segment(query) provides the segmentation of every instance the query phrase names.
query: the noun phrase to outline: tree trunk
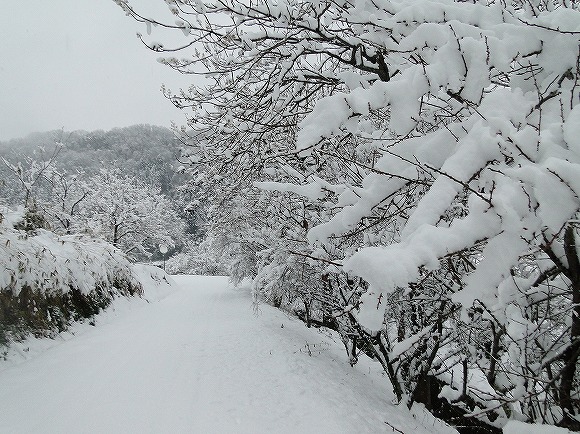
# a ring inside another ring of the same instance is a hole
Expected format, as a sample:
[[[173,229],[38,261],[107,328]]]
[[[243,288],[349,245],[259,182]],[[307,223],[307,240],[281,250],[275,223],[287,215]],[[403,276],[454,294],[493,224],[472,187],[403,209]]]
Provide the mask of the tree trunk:
[[[580,423],[572,417],[575,414],[572,396],[573,382],[576,373],[578,360],[580,355],[580,262],[576,247],[575,241],[574,227],[570,225],[566,229],[564,237],[564,246],[567,262],[568,260],[568,276],[571,280],[572,300],[573,305],[572,320],[570,331],[570,344],[561,356],[564,363],[561,373],[559,392],[560,405],[564,412],[564,416],[559,425],[567,427],[574,430],[580,430]]]

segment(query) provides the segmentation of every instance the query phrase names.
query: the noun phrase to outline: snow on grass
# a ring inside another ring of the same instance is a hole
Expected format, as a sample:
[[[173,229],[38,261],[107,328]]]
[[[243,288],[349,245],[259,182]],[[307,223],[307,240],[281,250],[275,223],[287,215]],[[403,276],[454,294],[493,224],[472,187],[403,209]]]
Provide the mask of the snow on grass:
[[[98,316],[96,327],[72,328],[72,334],[47,350],[37,352],[35,356],[7,367],[0,372],[0,425],[2,433],[71,433],[96,432],[119,433],[298,433],[372,433],[393,432],[393,428],[406,433],[450,433],[455,431],[418,408],[412,413],[392,403],[392,392],[378,365],[363,358],[354,368],[350,367],[338,336],[316,329],[307,329],[302,323],[267,305],[261,305],[257,314],[253,311],[249,290],[229,288],[226,277],[174,276],[177,287],[154,278],[144,285],[145,296],[150,299],[117,299],[113,306],[115,310]],[[151,271],[141,269],[141,277]]]
[[[11,290],[16,297],[24,287],[30,287],[43,293],[67,293],[73,287],[88,295],[100,285],[110,289],[116,281],[126,280],[129,285],[137,286],[137,282],[133,280],[129,269],[130,264],[121,252],[102,240],[76,235],[59,236],[49,231],[42,229],[36,230],[34,236],[18,230],[3,226],[0,230],[0,263],[5,267],[0,277],[0,288]]]

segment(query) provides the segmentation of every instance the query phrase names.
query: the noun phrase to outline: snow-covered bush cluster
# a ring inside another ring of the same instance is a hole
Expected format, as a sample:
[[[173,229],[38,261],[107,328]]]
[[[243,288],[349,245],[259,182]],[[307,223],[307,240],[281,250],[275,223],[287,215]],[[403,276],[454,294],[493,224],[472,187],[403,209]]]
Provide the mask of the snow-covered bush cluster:
[[[21,205],[25,207],[25,216],[18,229],[31,230],[42,228],[61,234],[88,234],[107,241],[120,249],[133,260],[144,260],[156,253],[160,244],[172,247],[181,242],[184,235],[185,225],[172,201],[161,192],[160,187],[153,186],[135,176],[131,176],[114,166],[100,169],[91,175],[79,169],[72,173],[58,167],[57,156],[65,146],[58,142],[50,157],[37,160],[25,155],[22,161],[13,162],[1,157],[7,171],[0,193],[13,207],[15,198],[20,196],[9,190],[17,190],[23,198]]]
[[[175,28],[191,36],[188,57],[160,59],[179,72],[206,74],[207,84],[168,96],[175,105],[193,110],[188,123],[194,134],[181,130],[191,164],[192,188],[198,188],[200,201],[211,204],[208,237],[234,258],[231,271],[236,278],[253,277],[256,293],[280,305],[294,306],[297,298],[327,318],[334,318],[354,364],[359,347],[382,363],[399,399],[411,405],[418,400],[442,415],[467,424],[483,422],[501,427],[509,419],[580,428],[580,261],[577,246],[580,199],[580,18],[578,3],[567,0],[496,1],[400,0],[167,1],[179,20],[166,24],[142,17],[127,0],[115,0],[128,14],[139,20]]]
[[[208,242],[204,241],[200,242],[191,241],[184,245],[182,251],[170,257],[166,263],[166,271],[170,274],[208,275],[215,276],[222,276],[227,275],[228,271],[228,260],[214,250]]]
[[[115,169],[102,169],[85,184],[85,188],[88,193],[86,200],[79,204],[79,214],[76,220],[79,229],[104,239],[120,249],[132,258],[146,258],[156,251],[160,244],[173,247],[184,234],[184,224],[174,208],[173,203],[156,188],[148,185],[135,177],[125,175]]]
[[[0,227],[0,262],[2,269],[0,276],[0,345],[6,345],[12,340],[18,340],[30,333],[37,335],[47,335],[64,330],[72,321],[91,317],[107,306],[114,297],[132,295],[141,293],[141,286],[124,254],[105,241],[78,235],[59,236],[42,228],[31,232],[12,228],[12,224],[18,222],[10,212]]]

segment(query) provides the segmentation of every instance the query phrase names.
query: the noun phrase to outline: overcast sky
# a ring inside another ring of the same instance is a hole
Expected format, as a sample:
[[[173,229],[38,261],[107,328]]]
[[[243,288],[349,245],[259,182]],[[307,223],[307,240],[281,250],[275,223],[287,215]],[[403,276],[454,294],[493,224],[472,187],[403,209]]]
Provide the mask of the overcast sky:
[[[145,25],[133,22],[112,0],[0,0],[0,127],[0,141],[23,136],[31,132],[63,128],[67,131],[81,129],[87,130],[106,129],[140,123],[146,123],[169,126],[172,119],[180,125],[184,123],[184,115],[165,99],[160,91],[162,82],[172,89],[187,86],[189,79],[158,63],[159,54],[148,51],[135,36],[137,30],[146,35]],[[164,0],[135,0],[136,5],[150,8],[148,13],[166,13]],[[151,39],[165,40],[154,27]]]

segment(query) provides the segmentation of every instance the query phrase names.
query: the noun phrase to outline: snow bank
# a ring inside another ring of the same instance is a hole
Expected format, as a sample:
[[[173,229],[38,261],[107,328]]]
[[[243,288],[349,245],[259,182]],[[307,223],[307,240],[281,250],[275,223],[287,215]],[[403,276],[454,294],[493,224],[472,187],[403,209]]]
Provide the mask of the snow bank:
[[[5,347],[0,350],[0,372],[24,361],[33,359],[50,349],[60,345],[76,337],[80,337],[86,333],[126,315],[131,311],[142,308],[150,304],[165,298],[177,290],[178,286],[174,280],[160,268],[144,264],[136,264],[131,266],[133,275],[142,286],[142,292],[139,297],[116,297],[107,308],[92,318],[90,322],[76,322],[72,324],[65,330],[47,337],[30,335],[17,342],[11,342],[9,347]]]
[[[529,424],[517,421],[509,421],[503,429],[503,434],[566,434],[572,432],[567,429],[553,426],[536,424]]]
[[[156,301],[162,299],[177,290],[178,286],[174,279],[159,267],[145,264],[135,264],[132,268],[133,274],[142,286],[142,298],[148,301]]]
[[[134,273],[132,266],[123,253],[107,242],[79,235],[59,236],[47,230],[22,231],[11,227],[12,221],[9,217],[0,228],[0,267],[3,271],[0,275],[0,347],[23,339],[30,334],[38,336],[50,336],[67,329],[72,322],[92,317],[110,304],[115,297],[142,293],[142,285]]]

